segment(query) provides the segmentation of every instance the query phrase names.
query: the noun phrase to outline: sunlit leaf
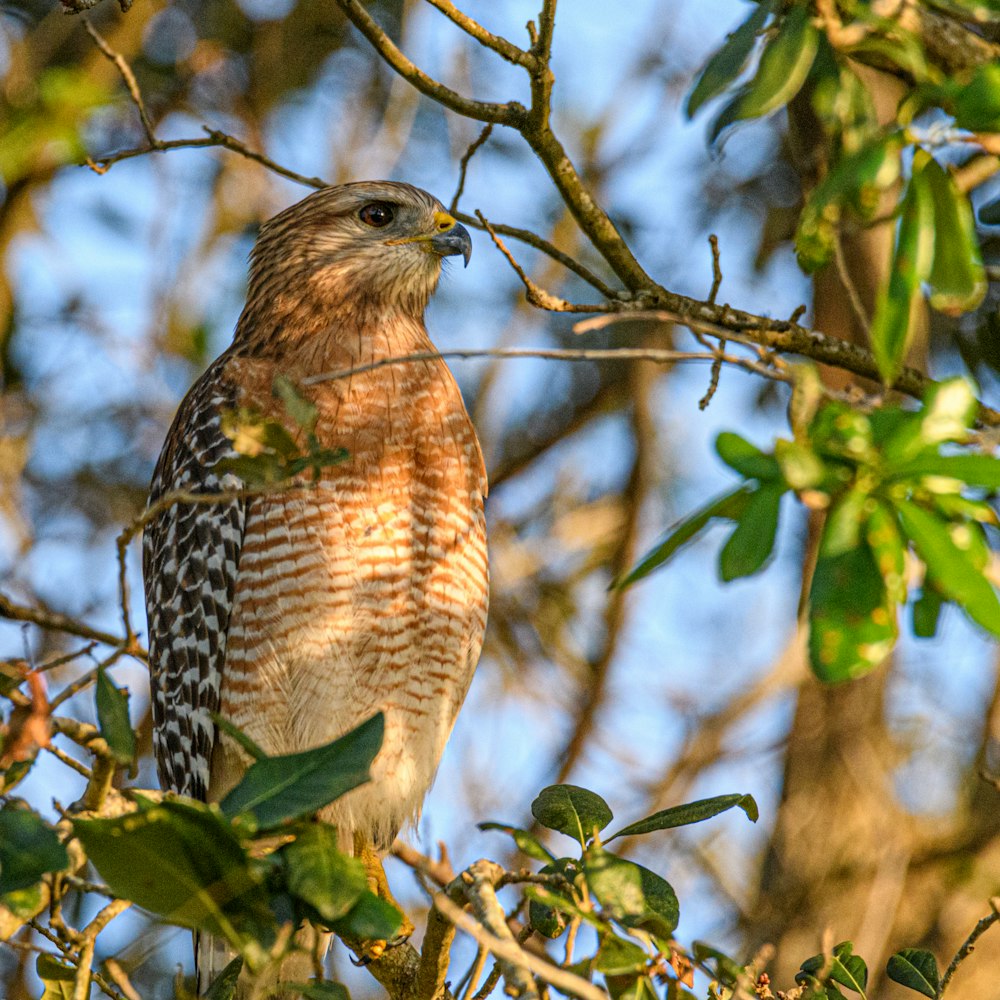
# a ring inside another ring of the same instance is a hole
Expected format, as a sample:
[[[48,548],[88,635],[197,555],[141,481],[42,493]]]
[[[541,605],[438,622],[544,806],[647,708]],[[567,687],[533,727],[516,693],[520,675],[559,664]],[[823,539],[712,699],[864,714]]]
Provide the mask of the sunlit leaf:
[[[531,804],[531,812],[535,819],[545,827],[567,834],[585,845],[593,836],[595,831],[603,830],[614,817],[605,800],[595,793],[575,785],[562,784],[545,787]]]
[[[931,158],[925,165],[923,173],[932,195],[934,220],[934,247],[933,264],[929,277],[931,306],[953,315],[974,309],[985,298],[987,283],[970,203],[967,197],[958,190],[950,174]]]
[[[712,142],[726,126],[737,121],[765,116],[786,105],[800,90],[814,61],[819,43],[819,33],[812,23],[810,10],[805,5],[796,5],[777,24],[778,30],[764,48],[757,71],[753,79],[720,115],[713,126],[710,136]]]
[[[43,984],[44,991],[40,1000],[72,1000],[74,993],[76,970],[72,967],[58,960],[50,954],[39,954],[36,960],[35,967],[36,973]]]
[[[733,32],[729,35],[721,48],[713,54],[700,73],[685,105],[685,113],[690,120],[703,104],[726,89],[742,72],[756,44],[758,35],[770,12],[771,3],[762,1],[753,10],[749,17]]]
[[[272,388],[273,394],[281,399],[287,413],[298,426],[307,432],[311,432],[315,428],[318,418],[318,410],[316,404],[302,393],[299,387],[290,379],[280,374],[274,377]]]
[[[974,70],[970,80],[955,87],[954,111],[956,123],[959,127],[975,132],[1000,132],[1000,65],[995,61],[987,61]]]
[[[814,977],[822,972],[825,978],[863,995],[867,985],[868,973],[866,964],[861,957],[853,954],[853,943],[843,942],[835,946],[831,956],[820,954],[807,959],[801,966],[801,973],[806,977]],[[801,976],[796,976],[798,982]]]
[[[903,204],[888,281],[879,289],[871,330],[872,349],[881,375],[886,385],[891,386],[901,370],[909,344],[915,329],[914,320],[921,301],[921,285],[930,276],[934,250],[934,219],[932,194],[922,172],[930,158],[923,150],[918,150],[914,157],[913,173]]]
[[[635,943],[624,939],[614,934],[607,934],[602,939],[595,963],[595,970],[608,975],[621,975],[642,970],[646,965],[649,957],[643,949]]]
[[[835,682],[861,676],[880,664],[893,648],[898,634],[895,606],[890,603],[883,578],[869,548],[862,542],[856,548],[831,557],[818,558],[810,590],[809,633],[810,663],[815,673],[824,681]]]
[[[223,814],[230,818],[246,811],[252,815],[261,829],[272,828],[288,820],[310,815],[354,788],[370,780],[370,766],[382,744],[385,717],[379,713],[349,733],[321,747],[297,753],[270,757],[254,762],[239,783],[220,803]]]
[[[644,867],[600,849],[589,848],[584,859],[584,871],[589,888],[609,917],[625,927],[645,930],[660,939],[669,939],[676,927],[679,916],[677,899],[672,887],[662,878]]]
[[[859,541],[863,521],[867,515],[871,497],[865,488],[857,485],[842,495],[831,508],[826,519],[820,543],[820,554],[824,557],[833,557],[856,548]]]
[[[911,501],[894,499],[894,503],[904,530],[911,540],[917,553],[927,567],[928,574],[942,594],[963,608],[972,619],[995,635],[1000,635],[1000,601],[995,590],[989,581],[977,568],[969,553],[956,544],[944,521]]]
[[[651,832],[678,827],[704,821],[738,806],[753,823],[760,817],[757,804],[751,795],[730,794],[692,802],[660,811],[627,826],[603,840],[606,845],[618,837],[642,835]]]
[[[884,582],[889,602],[896,604],[900,604],[906,601],[906,589],[905,566],[906,544],[894,514],[885,504],[879,501],[874,501],[868,510],[865,525],[865,537]]]

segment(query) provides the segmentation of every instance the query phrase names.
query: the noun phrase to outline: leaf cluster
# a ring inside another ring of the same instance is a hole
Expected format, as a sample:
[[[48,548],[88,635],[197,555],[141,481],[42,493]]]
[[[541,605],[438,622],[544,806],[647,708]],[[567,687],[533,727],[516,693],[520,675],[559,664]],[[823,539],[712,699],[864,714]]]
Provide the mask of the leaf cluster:
[[[953,604],[989,633],[1000,637],[1000,600],[985,572],[990,555],[986,527],[999,524],[989,499],[1000,487],[1000,462],[993,456],[957,448],[967,441],[977,408],[973,385],[960,377],[934,385],[917,412],[891,405],[866,413],[839,402],[799,405],[802,397],[814,398],[817,376],[808,368],[801,375],[792,406],[794,439],[779,439],[768,454],[733,432],[720,433],[715,446],[720,457],[744,482],[684,520],[617,584],[626,587],[662,566],[716,518],[736,522],[719,555],[719,573],[726,582],[758,573],[769,562],[774,550],[782,498],[789,492],[823,517],[823,528],[809,596],[809,647],[812,669],[824,680],[839,681],[864,674],[885,660],[899,637],[898,609],[909,601],[911,567],[918,562],[924,570],[912,607],[914,634],[923,637],[934,635],[942,605]]]

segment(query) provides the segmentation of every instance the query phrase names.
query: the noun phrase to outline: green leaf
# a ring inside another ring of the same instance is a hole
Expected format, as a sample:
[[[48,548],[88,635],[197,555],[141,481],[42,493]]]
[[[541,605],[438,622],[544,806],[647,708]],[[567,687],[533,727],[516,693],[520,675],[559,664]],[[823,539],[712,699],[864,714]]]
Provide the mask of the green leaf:
[[[216,712],[211,712],[211,717],[217,728],[223,733],[228,736],[255,761],[266,759],[267,755],[264,750],[237,726]]]
[[[658,875],[639,865],[598,848],[589,848],[584,859],[584,871],[588,886],[608,917],[627,928],[644,930],[662,940],[669,939],[676,927],[679,917],[678,903],[673,888]]]
[[[890,979],[933,1000],[937,997],[940,982],[937,964],[934,955],[928,951],[919,949],[903,949],[890,957],[885,971]]]
[[[340,853],[337,829],[329,825],[317,823],[305,826],[293,842],[282,848],[281,853],[286,869],[289,892],[310,905],[327,921],[334,921],[346,915],[357,902],[367,887],[367,878],[363,865],[359,859]]]
[[[887,281],[879,290],[871,330],[872,349],[884,384],[891,387],[901,370],[914,328],[913,319],[921,299],[921,286],[930,276],[934,253],[934,205],[932,195],[923,171],[931,157],[919,148],[914,157],[912,176],[902,206],[901,219],[896,238],[890,274]]]
[[[870,499],[868,491],[860,486],[855,486],[842,495],[833,505],[828,513],[823,529],[820,545],[820,555],[826,557],[833,557],[856,548],[859,542],[863,520],[867,516]]]
[[[74,993],[76,970],[72,967],[60,961],[50,954],[38,954],[35,965],[35,970],[44,987],[44,991],[41,1000],[72,1000]]]
[[[712,501],[687,518],[678,523],[665,539],[653,547],[630,572],[612,585],[617,588],[622,589],[645,577],[664,564],[685,544],[698,534],[715,518],[735,520],[742,516],[750,497],[751,487],[744,485],[736,490]]]
[[[893,648],[899,632],[895,607],[890,603],[883,578],[868,546],[862,543],[856,548],[834,556],[818,558],[810,590],[809,647],[811,667],[819,678],[828,682],[837,682],[861,676],[880,664]]]
[[[987,283],[971,206],[967,197],[959,191],[949,173],[931,158],[926,165],[923,172],[933,199],[934,252],[933,263],[929,278],[931,306],[940,311],[955,315],[972,310],[982,302],[987,290]]]
[[[392,941],[402,924],[402,915],[398,909],[385,900],[366,890],[347,914],[338,920],[330,922],[329,927],[336,934],[366,941]]]
[[[273,934],[274,921],[259,874],[231,827],[216,807],[187,800],[164,799],[160,804],[146,803],[140,810],[110,819],[73,820],[73,829],[96,868],[114,894],[127,899],[175,924],[222,935],[233,945],[240,948],[246,935],[264,939]]]
[[[802,491],[819,487],[826,476],[826,469],[822,460],[810,446],[804,443],[780,439],[775,442],[775,456],[780,465],[783,478],[793,490]]]
[[[379,713],[348,734],[326,745],[298,753],[269,757],[254,762],[239,783],[220,803],[223,814],[231,819],[244,811],[252,814],[260,829],[270,829],[288,820],[310,815],[354,788],[370,780],[369,769],[382,744],[384,729],[384,715]]]
[[[918,457],[893,469],[891,479],[917,479],[924,476],[940,477],[957,480],[969,486],[978,486],[993,490],[1000,490],[1000,459],[994,456],[981,454],[943,455],[929,453]]]
[[[659,996],[650,979],[647,975],[636,975],[632,973],[621,976],[607,975],[605,979],[608,992],[613,1000],[659,1000]]]
[[[325,980],[313,979],[303,983],[288,983],[282,984],[283,990],[298,993],[307,1000],[350,1000],[350,996],[346,987],[341,983]]]
[[[730,106],[721,113],[713,126],[710,137],[712,142],[726,126],[737,121],[765,116],[787,104],[800,90],[815,59],[819,43],[819,33],[811,22],[811,13],[806,5],[797,5],[777,23],[778,31],[765,46],[754,78],[737,96]]]
[[[815,955],[801,964],[801,973],[808,977],[814,977],[823,971],[825,980],[831,980],[857,993],[864,997],[867,984],[868,972],[866,964],[861,957],[853,954],[853,943],[843,942],[835,946],[831,956]]]
[[[478,829],[482,831],[497,830],[506,833],[511,836],[519,850],[526,855],[538,861],[547,862],[554,861],[555,857],[532,833],[510,825],[490,821],[477,824]]]
[[[920,593],[913,605],[912,610],[913,632],[919,638],[931,638],[936,634],[941,611],[943,604],[943,598],[937,590],[931,587],[926,587],[921,589]]]
[[[238,956],[227,964],[209,986],[204,996],[206,1000],[233,1000],[235,993],[239,976],[243,968],[244,960],[242,956]]]
[[[109,750],[119,764],[127,765],[132,763],[136,756],[136,741],[129,717],[129,697],[127,689],[118,689],[109,678],[105,669],[101,668],[97,672],[96,691],[96,704],[98,724],[102,737],[106,740]]]
[[[750,495],[741,519],[720,553],[719,568],[721,578],[727,582],[737,578],[754,574],[763,567],[773,550],[778,522],[781,497],[788,488],[783,482],[762,484]]]
[[[800,266],[808,273],[813,273],[832,259],[843,206],[851,207],[862,220],[870,219],[878,209],[884,192],[899,179],[901,168],[901,155],[905,142],[903,133],[898,131],[885,136],[880,136],[856,151],[839,157],[826,176],[809,195],[800,215],[795,238],[796,253]]]
[[[905,602],[907,594],[906,588],[905,565],[906,544],[894,514],[882,501],[874,500],[865,521],[865,537],[885,584],[888,600],[894,604],[901,604]]]
[[[60,871],[69,867],[69,858],[65,848],[52,828],[34,810],[9,802],[0,811],[0,896],[35,886],[45,874]]]
[[[742,72],[756,44],[758,35],[770,12],[771,3],[762,1],[738,28],[728,36],[722,47],[712,55],[702,70],[686,101],[685,112],[688,119],[692,119],[703,104],[726,89]]]
[[[692,943],[692,954],[696,963],[704,965],[709,961],[715,962],[714,970],[715,976],[723,986],[734,987],[744,973],[744,968],[740,963],[713,946],[695,939]]]
[[[1000,635],[1000,601],[991,583],[978,570],[968,551],[958,547],[950,533],[946,522],[910,501],[899,499],[893,501],[905,532],[912,541],[916,552],[926,565],[928,574],[942,594],[963,608],[974,621],[995,635]]]
[[[766,454],[750,442],[733,432],[721,432],[716,439],[715,446],[717,454],[728,466],[746,478],[764,481],[777,480],[781,478],[781,470],[777,461],[773,456]]]
[[[595,831],[602,831],[613,818],[613,813],[603,798],[589,790],[569,784],[546,786],[531,804],[532,815],[541,825],[575,838],[583,847],[594,835]]]
[[[557,891],[541,885],[529,885],[525,887],[525,895],[529,900],[529,921],[532,927],[544,936],[553,939],[558,938],[567,927],[566,915],[578,917],[587,922],[593,922],[595,918],[593,914],[583,910],[561,890]],[[575,859],[561,858],[553,861],[540,869],[540,874],[559,874],[565,877],[570,884],[579,877],[578,863]],[[566,893],[571,892],[567,886]]]
[[[994,61],[988,61],[976,68],[968,82],[955,87],[954,108],[956,124],[961,128],[976,132],[1000,132],[1000,66]]]
[[[738,806],[752,822],[757,822],[759,815],[757,804],[751,795],[730,794],[701,800],[660,811],[634,823],[630,824],[604,840],[605,845],[622,836],[634,836],[665,829],[669,829],[704,821]]]
[[[287,413],[296,424],[308,433],[313,431],[318,419],[318,410],[316,404],[301,392],[298,386],[290,378],[279,374],[274,377],[272,388],[273,394],[281,399]]]
[[[607,975],[622,975],[643,970],[646,966],[649,957],[639,945],[609,933],[602,938],[594,968],[598,971]]]

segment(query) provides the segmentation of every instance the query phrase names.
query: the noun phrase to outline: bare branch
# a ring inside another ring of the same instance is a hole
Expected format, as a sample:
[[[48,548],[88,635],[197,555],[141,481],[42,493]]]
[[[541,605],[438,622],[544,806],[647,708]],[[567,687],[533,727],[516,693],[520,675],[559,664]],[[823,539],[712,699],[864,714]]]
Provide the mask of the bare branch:
[[[121,647],[124,653],[142,660],[146,659],[146,651],[137,643],[128,645],[122,637],[93,628],[85,623],[64,614],[16,604],[4,595],[0,593],[0,618],[31,623],[50,630],[62,632],[114,647]]]
[[[151,145],[157,142],[154,129],[145,107],[141,92],[133,72],[129,64],[121,54],[113,50],[87,17],[82,18],[85,29],[100,50],[117,68],[138,111],[142,125],[148,141]]]
[[[493,123],[489,123],[483,129],[480,134],[470,145],[461,159],[459,178],[455,193],[449,206],[449,213],[455,214],[462,194],[464,190],[468,165],[474,155],[485,143],[492,133]],[[428,0],[428,2],[435,2],[435,0]]]
[[[530,68],[534,62],[532,55],[501,36],[491,33],[476,21],[461,11],[449,0],[426,0],[474,39],[484,46],[495,52],[510,63]]]
[[[618,298],[619,294],[585,266],[560,250],[548,241],[528,230],[491,222],[494,232],[517,239],[543,252],[576,274],[606,297],[613,300]],[[486,226],[475,216],[454,212],[456,219],[485,232]]]
[[[402,52],[367,12],[358,0],[335,0],[337,5],[348,19],[358,28],[380,55],[392,68],[426,96],[461,115],[477,120],[507,125],[519,129],[527,117],[527,110],[518,102],[514,101],[503,104],[477,101],[465,97],[435,80],[425,73]]]
[[[993,897],[989,901],[992,912],[978,922],[951,961],[941,980],[937,993],[937,1000],[942,997],[961,963],[971,954],[979,937],[994,924],[1000,920],[1000,897]]]

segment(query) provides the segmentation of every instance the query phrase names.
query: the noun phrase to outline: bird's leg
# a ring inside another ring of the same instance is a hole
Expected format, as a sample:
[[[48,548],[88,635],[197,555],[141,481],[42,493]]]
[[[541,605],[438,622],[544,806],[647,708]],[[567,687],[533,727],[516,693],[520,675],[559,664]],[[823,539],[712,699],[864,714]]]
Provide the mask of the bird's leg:
[[[402,913],[402,923],[396,937],[390,941],[364,941],[363,958],[368,961],[378,958],[387,948],[400,944],[407,940],[414,931],[414,926],[392,895],[380,856],[372,843],[359,833],[354,834],[354,854],[363,864],[366,874],[370,891],[393,906]]]

